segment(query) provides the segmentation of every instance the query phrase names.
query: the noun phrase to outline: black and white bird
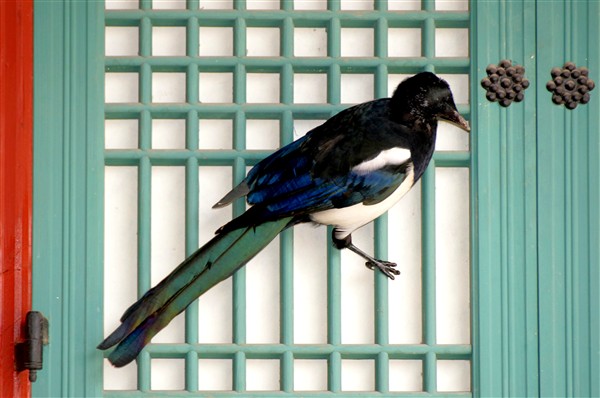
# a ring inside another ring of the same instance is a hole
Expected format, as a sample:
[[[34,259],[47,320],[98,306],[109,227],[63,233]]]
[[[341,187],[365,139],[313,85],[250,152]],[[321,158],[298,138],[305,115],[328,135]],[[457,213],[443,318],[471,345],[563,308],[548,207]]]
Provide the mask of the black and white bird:
[[[283,230],[296,224],[308,222],[333,226],[333,243],[339,249],[349,249],[365,259],[367,267],[379,270],[392,279],[399,274],[394,263],[377,259],[352,244],[352,233],[384,213],[400,200],[420,178],[429,164],[434,151],[438,121],[443,120],[457,125],[468,132],[469,124],[458,112],[449,85],[433,73],[422,72],[401,82],[391,98],[379,99],[354,106],[337,114],[296,141],[278,150],[252,168],[245,179],[213,207],[223,207],[244,196],[252,207],[219,229],[214,238],[189,257],[168,276],[129,308],[121,319],[122,324],[97,347],[103,349],[119,344],[108,358],[117,367],[131,362],[152,337],[193,301],[213,286],[231,275],[252,258]]]

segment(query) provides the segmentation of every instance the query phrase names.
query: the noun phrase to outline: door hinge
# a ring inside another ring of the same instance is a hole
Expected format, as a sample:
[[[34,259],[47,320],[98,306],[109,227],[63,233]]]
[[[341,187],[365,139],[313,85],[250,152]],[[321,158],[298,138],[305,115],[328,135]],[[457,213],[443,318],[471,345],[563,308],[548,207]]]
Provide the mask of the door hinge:
[[[16,367],[19,372],[25,370],[29,370],[29,378],[30,382],[35,382],[37,378],[37,371],[43,369],[43,345],[48,345],[48,321],[41,312],[35,311],[31,311],[27,313],[25,326],[26,336],[25,341],[16,344],[15,349]]]

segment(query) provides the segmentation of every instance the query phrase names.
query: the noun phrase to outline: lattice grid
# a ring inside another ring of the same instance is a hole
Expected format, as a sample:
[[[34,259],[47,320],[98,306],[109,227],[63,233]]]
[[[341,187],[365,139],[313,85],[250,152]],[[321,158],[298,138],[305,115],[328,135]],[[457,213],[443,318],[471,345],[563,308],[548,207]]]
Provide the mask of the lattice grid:
[[[114,202],[106,193],[106,210],[117,217],[106,221],[106,330],[114,326],[123,308],[157,282],[186,254],[192,253],[221,224],[244,211],[244,203],[236,203],[232,212],[211,216],[205,209],[244,177],[248,168],[277,148],[288,143],[352,103],[388,96],[401,78],[426,69],[443,75],[456,88],[460,111],[468,118],[468,38],[469,14],[462,2],[293,0],[270,1],[218,0],[158,1],[107,1],[106,22],[106,192],[121,192]],[[451,228],[440,238],[440,205],[453,194],[450,182],[458,180],[468,190],[470,154],[467,138],[444,126],[434,159],[412,198],[420,241],[417,304],[423,311],[415,317],[417,340],[389,337],[403,311],[397,312],[391,285],[384,276],[360,269],[361,284],[374,284],[366,293],[373,307],[368,338],[343,337],[349,323],[341,319],[351,296],[347,292],[343,255],[326,243],[325,230],[285,231],[271,250],[278,284],[274,290],[242,268],[214,298],[225,300],[225,324],[230,334],[205,337],[201,325],[223,315],[194,303],[177,322],[183,336],[158,338],[141,355],[136,365],[117,370],[105,366],[105,393],[114,397],[132,389],[148,393],[155,390],[214,391],[214,395],[279,396],[309,389],[311,397],[345,391],[376,391],[385,397],[418,390],[436,396],[458,391],[458,395],[470,396],[469,243],[459,245],[459,271],[463,278],[458,309],[449,307],[445,296],[440,300],[440,285],[453,278],[439,267],[446,263],[439,240],[453,233]],[[255,326],[246,309],[262,286],[279,301],[270,337],[249,338]],[[323,321],[322,341],[304,332],[298,315],[305,287],[319,283],[327,310],[312,318]],[[375,256],[401,255],[390,232],[399,215],[391,212],[377,220],[361,239],[369,241],[373,233]],[[184,242],[166,242],[182,252],[173,256],[156,254],[161,219],[175,218]],[[441,308],[463,314],[461,330],[453,336],[452,325],[440,317]],[[158,203],[173,195],[184,210],[178,216],[159,211]],[[469,232],[469,193],[463,192],[462,230]],[[298,268],[302,260],[324,263],[305,275]],[[178,385],[156,381],[158,372],[182,380]],[[312,249],[311,235],[317,235],[318,255],[297,252]],[[117,305],[108,299],[120,288],[127,291]],[[299,236],[308,237],[308,247],[299,241]],[[124,279],[132,279],[138,288],[125,284]],[[122,255],[113,254],[129,242]],[[153,269],[166,261],[166,268]]]

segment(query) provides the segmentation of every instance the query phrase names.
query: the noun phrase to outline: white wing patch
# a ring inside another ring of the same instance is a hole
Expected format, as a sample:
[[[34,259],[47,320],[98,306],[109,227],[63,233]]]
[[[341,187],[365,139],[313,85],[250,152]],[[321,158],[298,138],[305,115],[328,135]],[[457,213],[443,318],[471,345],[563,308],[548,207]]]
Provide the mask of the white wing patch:
[[[410,189],[414,183],[414,168],[412,163],[409,163],[406,170],[406,176],[404,180],[393,193],[382,201],[371,205],[366,205],[359,203],[348,207],[331,209],[311,214],[310,217],[313,222],[336,227],[337,231],[336,238],[341,239],[347,236],[357,229],[383,214],[399,201]]]
[[[390,149],[382,151],[374,158],[363,162],[355,166],[352,170],[359,173],[366,173],[377,170],[389,165],[400,165],[410,160],[411,154],[410,150],[405,148],[395,147]]]

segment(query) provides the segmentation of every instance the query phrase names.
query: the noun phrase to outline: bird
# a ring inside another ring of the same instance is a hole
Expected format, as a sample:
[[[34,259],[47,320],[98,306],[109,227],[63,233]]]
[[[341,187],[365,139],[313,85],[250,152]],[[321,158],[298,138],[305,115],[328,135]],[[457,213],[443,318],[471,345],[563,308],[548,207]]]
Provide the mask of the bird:
[[[166,277],[127,309],[120,319],[121,323],[97,348],[103,350],[116,346],[107,356],[113,366],[121,367],[133,361],[154,336],[191,303],[215,285],[229,277],[256,255],[282,231],[299,223],[312,223],[332,226],[332,243],[338,249],[348,249],[365,259],[367,268],[380,271],[392,280],[399,273],[395,263],[377,259],[352,244],[352,233],[384,213],[400,200],[422,176],[434,153],[438,121],[448,121],[469,132],[470,125],[458,111],[448,83],[431,72],[422,72],[401,81],[390,98],[382,98],[356,105],[343,110],[295,141],[281,148],[255,165],[242,181],[212,207],[221,209],[244,196],[250,207],[242,214],[219,228],[212,239],[187,258]]]

